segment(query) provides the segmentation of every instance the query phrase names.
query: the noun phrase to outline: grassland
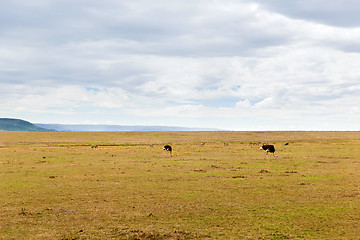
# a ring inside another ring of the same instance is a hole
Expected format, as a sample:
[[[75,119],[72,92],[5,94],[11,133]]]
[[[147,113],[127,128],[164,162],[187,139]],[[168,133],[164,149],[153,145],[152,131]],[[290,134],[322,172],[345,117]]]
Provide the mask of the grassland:
[[[72,133],[56,132],[40,133],[0,132],[0,239],[7,239],[360,239],[360,132],[112,132]],[[266,160],[256,143],[265,141],[274,144],[279,157]],[[161,149],[164,144],[171,144],[174,148],[173,158]],[[96,150],[89,147],[94,144],[100,145]],[[229,142],[229,146],[224,146],[223,142]],[[207,142],[201,147],[200,142]]]

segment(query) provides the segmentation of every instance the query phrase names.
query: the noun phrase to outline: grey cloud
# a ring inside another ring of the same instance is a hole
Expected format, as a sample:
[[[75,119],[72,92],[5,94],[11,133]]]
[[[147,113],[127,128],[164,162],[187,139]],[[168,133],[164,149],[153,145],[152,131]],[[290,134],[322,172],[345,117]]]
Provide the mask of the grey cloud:
[[[104,39],[112,39],[116,41],[128,40],[128,44],[116,50],[124,52],[181,56],[228,56],[248,54],[251,49],[274,45],[280,45],[288,40],[287,36],[280,31],[276,32],[269,31],[246,23],[261,21],[256,15],[229,9],[218,9],[216,4],[202,1],[196,1],[185,5],[178,1],[172,1],[168,3],[163,1],[156,1],[149,3],[142,0],[143,6],[133,2],[119,3],[115,1],[105,1],[100,4],[96,1],[51,1],[51,4],[37,5],[15,3],[7,3],[4,7],[0,19],[2,23],[7,23],[0,33],[2,37],[8,37],[15,41],[20,38],[26,39],[29,45],[36,44],[40,46],[52,45],[57,47],[69,42],[100,41]],[[245,5],[233,4],[240,9]]]
[[[322,81],[324,82],[319,82],[298,84],[297,86],[292,88],[290,94],[287,94],[288,97],[301,108],[305,107],[310,108],[317,106],[327,107],[325,108],[331,107],[332,111],[343,111],[348,108],[347,104],[351,104],[351,101],[355,101],[355,99],[358,99],[358,93],[360,89],[360,83],[353,82],[345,83],[331,83],[327,81]],[[328,109],[323,109],[327,112],[332,112]]]
[[[295,0],[291,1],[285,0],[254,0],[264,6],[269,10],[278,12],[291,18],[303,19],[307,21],[311,21],[329,25],[344,27],[360,27],[360,6],[359,1],[355,0],[334,0],[330,1],[326,0],[315,0],[309,1]]]
[[[28,110],[30,105],[40,105],[39,110],[75,111],[72,107],[91,109],[96,105],[99,112],[105,108],[127,109],[117,113],[121,116],[135,112],[156,118],[156,114],[165,112],[159,105],[173,109],[172,116],[180,116],[183,111],[189,116],[195,115],[199,117],[215,116],[220,118],[219,111],[231,119],[248,114],[263,117],[258,109],[276,111],[276,119],[296,113],[299,108],[310,115],[320,109],[336,115],[328,106],[333,103],[339,109],[344,105],[348,109],[358,97],[359,86],[358,65],[357,30],[326,26],[312,22],[331,24],[337,26],[356,26],[347,22],[344,11],[349,7],[327,2],[323,9],[319,8],[321,1],[257,1],[261,6],[243,1],[213,1],[199,0],[186,2],[178,0],[162,1],[158,0],[120,1],[110,0],[98,1],[48,0],[26,1],[3,1],[0,11],[0,92],[9,104],[15,99],[23,98],[18,108]],[[334,19],[327,18],[329,13],[334,13]],[[1,111],[12,107],[2,105]],[[335,7],[339,7],[339,13],[335,12]]]
[[[329,41],[324,41],[324,45],[325,44],[333,48],[335,48],[345,52],[349,52],[358,53],[360,52],[360,46],[356,40],[351,41],[347,40],[340,41],[342,40],[337,41],[331,40],[327,40]]]

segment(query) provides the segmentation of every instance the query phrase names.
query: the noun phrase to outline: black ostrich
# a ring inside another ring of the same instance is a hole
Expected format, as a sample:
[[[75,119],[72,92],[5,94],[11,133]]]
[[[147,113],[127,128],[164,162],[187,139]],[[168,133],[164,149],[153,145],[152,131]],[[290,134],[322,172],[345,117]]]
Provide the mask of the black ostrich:
[[[274,157],[278,157],[278,155],[273,154],[275,153],[275,149],[274,145],[271,145],[265,144],[259,148],[261,149],[259,150],[265,150],[264,154],[264,158],[265,160],[265,156],[266,154],[266,159],[269,159],[268,156],[269,151],[271,154],[272,152]]]
[[[170,153],[170,154],[172,158],[172,147],[169,145],[165,145],[163,149],[164,150],[165,150]]]

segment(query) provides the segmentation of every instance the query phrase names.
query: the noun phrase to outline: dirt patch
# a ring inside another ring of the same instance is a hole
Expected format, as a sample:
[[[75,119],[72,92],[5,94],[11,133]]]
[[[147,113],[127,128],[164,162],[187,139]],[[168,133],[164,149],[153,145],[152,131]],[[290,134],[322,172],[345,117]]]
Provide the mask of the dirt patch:
[[[122,239],[143,240],[158,240],[175,239],[179,240],[194,239],[198,239],[201,237],[202,239],[211,238],[208,236],[200,236],[194,233],[191,233],[183,231],[175,231],[167,233],[150,232],[146,232],[141,230],[127,230],[115,229],[111,232],[112,237],[119,237]]]

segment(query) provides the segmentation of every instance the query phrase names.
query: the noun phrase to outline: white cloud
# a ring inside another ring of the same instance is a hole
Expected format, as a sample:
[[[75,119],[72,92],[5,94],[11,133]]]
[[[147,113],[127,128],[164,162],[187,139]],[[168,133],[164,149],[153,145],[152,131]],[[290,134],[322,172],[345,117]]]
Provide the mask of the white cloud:
[[[249,100],[247,99],[243,100],[238,101],[235,105],[235,108],[245,109],[251,107],[251,104]]]
[[[228,126],[237,129],[262,127],[272,129],[299,126],[305,116],[315,122],[330,118],[328,127],[339,128],[343,119],[359,119],[359,111],[357,107],[360,75],[358,68],[360,59],[358,43],[360,39],[360,21],[349,22],[350,17],[354,16],[355,2],[347,0],[348,5],[335,1],[320,8],[321,0],[309,3],[298,1],[293,3],[270,1],[209,1],[201,0],[186,2],[176,0],[136,1],[123,2],[107,0],[100,3],[96,1],[53,1],[26,3],[19,1],[5,2],[0,11],[0,93],[3,100],[0,104],[0,113],[35,118],[34,113],[51,115],[61,123],[64,115],[77,115],[78,122],[95,122],[92,118],[102,116],[108,120],[112,117],[142,125],[159,121],[168,125],[184,122],[187,126],[207,122],[207,127]],[[304,128],[320,127],[310,122],[303,123]],[[263,115],[272,116],[272,121],[264,121]]]

